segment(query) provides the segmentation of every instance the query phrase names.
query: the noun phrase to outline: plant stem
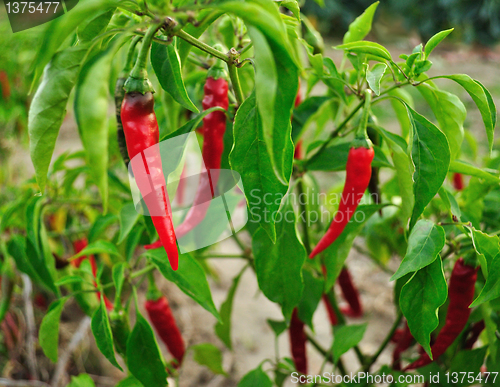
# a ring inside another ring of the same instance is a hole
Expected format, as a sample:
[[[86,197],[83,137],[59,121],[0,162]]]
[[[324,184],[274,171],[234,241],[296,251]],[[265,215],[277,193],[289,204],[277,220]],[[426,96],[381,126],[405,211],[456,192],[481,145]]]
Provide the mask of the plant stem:
[[[131,78],[142,79],[147,79],[147,61],[151,43],[153,39],[155,34],[162,24],[156,23],[149,27],[143,39],[143,41],[139,51],[138,57],[134,66],[130,74]]]
[[[364,106],[364,101],[360,101],[360,102],[353,110],[335,130],[331,133],[329,137],[323,144],[320,148],[312,157],[305,161],[304,166],[305,167],[311,162],[320,154],[321,154],[328,145],[332,139],[338,137],[341,131],[353,117],[357,112],[360,109]]]
[[[131,274],[130,277],[132,279],[139,277],[152,271],[156,268],[155,265],[148,265],[148,266]]]
[[[399,311],[395,321],[389,332],[377,351],[369,360],[363,369],[363,372],[369,372],[369,371],[371,367],[376,361],[381,354],[389,343],[394,335],[402,319],[403,315],[401,311]]]
[[[249,43],[240,50],[238,52],[240,55],[243,54],[247,51],[253,46],[253,42],[251,42]]]
[[[336,364],[331,354],[328,351],[321,347],[321,346],[312,336],[307,333],[306,332],[307,339],[313,346],[316,350],[322,354],[327,361],[336,366],[337,366],[343,375],[346,375],[346,370],[341,359],[339,359]]]
[[[299,205],[300,211],[304,214],[304,218],[301,217],[303,220],[302,224],[303,228],[304,245],[308,256],[311,252],[311,250],[308,230],[309,219],[307,210],[305,202],[302,201],[301,198],[304,194],[304,187],[302,179],[300,179],[297,184],[297,187],[299,195]]]
[[[196,38],[186,32],[182,30],[178,30],[180,31],[175,32],[175,35],[201,50],[206,52],[222,60],[227,63],[231,62],[230,61],[229,57],[225,54],[217,50]]]
[[[236,65],[229,63],[228,64],[228,69],[231,82],[237,102],[238,106],[241,106],[244,100],[244,97],[239,78]]]

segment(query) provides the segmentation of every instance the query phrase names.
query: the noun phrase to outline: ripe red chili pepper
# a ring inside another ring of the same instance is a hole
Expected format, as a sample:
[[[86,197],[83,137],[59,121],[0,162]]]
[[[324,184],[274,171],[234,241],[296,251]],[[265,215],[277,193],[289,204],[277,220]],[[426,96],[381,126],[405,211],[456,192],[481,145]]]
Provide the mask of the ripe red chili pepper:
[[[458,191],[460,191],[464,189],[464,185],[463,178],[462,174],[458,173],[454,173],[453,176],[453,184],[454,188]]]
[[[177,361],[179,365],[182,363],[185,351],[185,345],[181,334],[178,328],[168,302],[165,296],[162,296],[155,300],[148,299],[145,304],[145,308],[152,323],[161,339],[166,345],[170,352]]]
[[[323,294],[322,298],[325,305],[330,322],[331,325],[333,326],[337,325],[338,321],[337,316],[326,294]]]
[[[401,370],[401,354],[409,348],[414,340],[413,336],[410,331],[407,322],[403,331],[398,338],[396,342],[396,346],[393,351],[393,361],[392,366],[394,370]]]
[[[170,202],[166,188],[166,184],[162,168],[162,162],[159,147],[159,130],[154,108],[153,88],[147,76],[146,68],[147,58],[152,39],[159,26],[153,26],[147,32],[142,44],[137,61],[131,73],[124,86],[125,94],[122,105],[121,117],[127,145],[128,154],[131,160],[132,171],[136,180],[139,189],[142,194],[153,223],[159,235],[160,240],[167,254],[172,270],[178,270],[178,252],[175,233],[172,221]],[[142,157],[135,158],[139,153]],[[147,157],[144,151],[147,151]]]
[[[369,184],[371,175],[371,163],[374,157],[374,151],[368,138],[366,131],[366,127],[368,119],[371,100],[371,93],[368,89],[365,93],[365,107],[356,138],[349,152],[346,167],[346,180],[342,194],[338,210],[328,230],[312,251],[309,257],[312,258],[316,255],[324,250],[334,242],[342,232],[354,213]]]
[[[298,160],[302,158],[302,140],[300,140],[296,143],[294,153],[294,158]],[[300,77],[299,79],[299,85],[296,97],[294,104],[294,107],[297,108],[302,102],[302,97],[300,87]]]
[[[115,112],[117,124],[117,139],[119,150],[126,167],[127,167],[130,160],[127,150],[126,141],[121,118],[121,109],[124,96],[124,85],[129,73],[132,69],[135,50],[137,44],[141,38],[140,36],[135,36],[129,47],[126,60],[125,65],[116,82],[114,95],[115,101]]]
[[[307,337],[304,330],[304,323],[299,319],[298,314],[297,308],[295,308],[292,313],[292,315],[289,329],[289,333],[292,357],[295,365],[296,370],[301,373],[307,375],[307,360],[306,347]]]
[[[11,93],[10,85],[7,73],[1,69],[0,74],[0,84],[2,96],[5,101],[8,101],[10,97]]]
[[[91,256],[82,256],[76,259],[71,261],[71,263],[74,267],[79,268],[83,260],[88,259],[90,263],[93,276],[96,277],[97,273],[97,267],[94,256],[90,255]],[[73,247],[76,255],[80,252],[86,247],[87,247],[88,243],[86,237],[78,240],[73,241]],[[113,310],[113,305],[106,295],[103,296],[106,308],[109,311]],[[98,292],[96,294],[97,299],[100,300],[101,294],[102,293]],[[96,282],[94,282],[94,286],[97,286]]]
[[[341,309],[342,313],[352,318],[358,318],[362,316],[363,312],[360,300],[358,291],[355,287],[348,269],[345,266],[341,271],[338,280],[343,296],[349,305],[346,307]]]
[[[210,205],[210,200],[215,196],[214,188],[217,184],[224,144],[223,139],[226,127],[226,116],[224,112],[218,111],[214,111],[203,118],[203,132],[204,138],[203,143],[202,154],[204,163],[198,187],[193,204],[182,223],[176,229],[176,234],[179,239],[192,230],[203,220]],[[226,110],[228,109],[228,84],[218,63],[209,71],[204,88],[204,97],[202,103],[204,111],[214,107],[221,107]]]
[[[477,270],[473,267],[466,265],[462,257],[457,260],[451,275],[449,287],[449,304],[445,324],[438,335],[435,342],[432,346],[431,349],[434,360],[440,357],[455,340],[460,334],[465,327],[469,318],[471,311],[469,307],[473,300],[474,296],[475,285],[477,277]],[[405,371],[422,367],[431,363],[432,361],[426,352],[418,359],[406,367]]]
[[[481,333],[485,328],[485,324],[484,320],[481,320],[473,325],[469,336],[466,341],[464,345],[464,349],[472,349],[474,345],[477,341]]]

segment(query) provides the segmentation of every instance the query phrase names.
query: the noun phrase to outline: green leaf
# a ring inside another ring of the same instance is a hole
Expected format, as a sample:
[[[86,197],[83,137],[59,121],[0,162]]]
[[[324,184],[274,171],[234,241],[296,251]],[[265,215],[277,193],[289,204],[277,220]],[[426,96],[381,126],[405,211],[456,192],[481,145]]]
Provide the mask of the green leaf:
[[[473,245],[475,249],[478,254],[484,256],[486,264],[486,269],[489,269],[495,257],[500,254],[500,238],[496,235],[490,235],[486,234],[479,230],[472,228],[472,239]],[[483,268],[483,265],[480,266]]]
[[[74,276],[70,275],[62,277],[54,283],[57,286],[61,286],[73,283],[80,283],[84,281],[84,280],[82,277],[73,275]]]
[[[463,126],[466,116],[466,109],[460,99],[455,95],[439,89],[427,83],[424,83],[416,88],[423,96],[431,108],[438,122],[440,129],[447,137],[450,148],[450,154],[453,159],[457,157],[460,151],[464,136],[464,131]]]
[[[368,41],[357,41],[333,47],[334,49],[343,50],[348,52],[352,52],[358,54],[364,54],[371,55],[377,58],[392,61],[391,55],[387,49],[381,45],[377,43]]]
[[[418,271],[413,276],[403,287],[401,291],[400,302],[401,309],[408,322],[409,327],[412,334],[425,350],[432,360],[430,344],[430,335],[437,327],[439,323],[438,312],[439,307],[443,305],[447,298],[447,285],[443,270],[441,258],[437,258],[433,263]]]
[[[349,141],[344,143],[329,146],[320,153],[316,154],[307,165],[307,169],[311,171],[338,171],[345,170],[349,151],[352,145]],[[371,165],[378,168],[383,167],[394,168],[388,160],[381,148],[377,146],[374,146],[375,155]]]
[[[71,378],[71,382],[65,387],[95,387],[95,384],[92,378],[87,374],[80,374],[77,376],[72,376]]]
[[[120,228],[120,232],[117,244],[121,244],[129,234],[138,220],[140,215],[136,210],[133,202],[125,204],[121,209],[119,218]]]
[[[484,286],[479,295],[470,306],[472,308],[480,305],[484,303],[495,299],[500,297],[500,253],[496,253],[498,254],[493,258],[488,266],[488,275]]]
[[[450,172],[454,172],[476,177],[485,181],[489,183],[497,184],[500,182],[500,178],[490,173],[468,163],[464,161],[460,160],[453,160],[450,164],[450,169],[449,167]]]
[[[88,235],[88,241],[91,243],[97,240],[97,238],[101,237],[105,230],[113,223],[117,220],[116,215],[112,214],[108,214],[104,215],[100,214],[93,223]]]
[[[121,293],[125,279],[125,268],[126,266],[124,262],[120,262],[116,264],[115,264],[112,269],[112,276],[114,285],[116,290],[116,294],[121,294]]]
[[[108,112],[110,95],[109,88],[112,60],[126,39],[122,36],[113,41],[106,50],[98,54],[84,64],[78,78],[75,93],[74,110],[80,136],[86,155],[87,164],[90,169],[92,179],[98,188],[103,202],[103,213],[107,213],[108,199],[108,147],[109,127]]]
[[[374,92],[377,96],[380,95],[380,84],[383,77],[388,66],[384,63],[376,63],[372,68],[367,70],[366,77],[369,86]]]
[[[143,387],[143,384],[133,376],[128,376],[117,383],[115,387]]]
[[[229,157],[232,169],[240,171],[247,198],[251,219],[249,221],[259,223],[274,243],[276,239],[275,221],[268,215],[277,213],[281,203],[281,198],[287,193],[288,185],[283,183],[275,176],[269,154],[263,138],[264,137],[260,115],[256,105],[255,93],[252,93],[239,108],[235,117],[234,130],[234,145]],[[270,196],[272,200],[266,199]]]
[[[180,59],[175,44],[165,45],[153,42],[151,52],[151,63],[160,83],[161,87],[166,91],[180,104],[187,109],[196,113],[200,112],[197,108],[190,99],[187,93],[182,76],[180,64]]]
[[[257,387],[255,386],[264,387],[272,387],[273,383],[269,377],[262,369],[260,364],[259,367],[247,373],[240,381],[236,387]]]
[[[252,237],[252,248],[255,258],[255,269],[259,287],[267,298],[281,305],[283,314],[286,320],[290,319],[293,308],[299,303],[302,295],[303,287],[301,270],[307,255],[304,247],[298,236],[295,224],[296,219],[294,211],[290,204],[286,203],[276,215],[278,220],[276,224],[277,238],[274,244],[265,231],[260,227]]]
[[[301,20],[300,13],[300,8],[297,0],[284,0],[279,4],[284,7],[285,7],[292,12],[293,16],[299,21]]]
[[[71,257],[70,259],[73,260],[79,257],[102,253],[106,253],[112,255],[120,257],[121,255],[116,246],[112,243],[108,241],[102,240],[98,240],[89,244],[81,251],[77,254]]]
[[[189,254],[183,254],[179,256],[179,268],[175,271],[171,269],[166,252],[162,247],[158,249],[148,250],[145,254],[157,267],[165,278],[170,281],[175,283],[181,290],[204,308],[211,313],[220,321],[221,318],[213,302],[211,293],[204,270],[198,262]]]
[[[418,221],[412,230],[409,237],[407,252],[396,273],[391,277],[391,281],[396,280],[411,272],[417,271],[431,264],[438,256],[444,246],[446,241],[446,237],[444,229],[440,226],[435,225],[432,221],[424,219]]]
[[[80,64],[88,50],[89,46],[85,44],[68,48],[55,54],[51,61],[44,70],[42,82],[36,92],[30,106],[28,121],[28,126],[30,146],[30,155],[35,169],[36,179],[41,191],[44,192],[47,179],[47,174],[60,128],[66,113],[67,102],[80,70]]]
[[[485,89],[483,85],[464,74],[457,74],[455,75],[440,76],[435,78],[446,78],[454,81],[461,85],[475,102],[481,114],[486,130],[490,152],[492,150],[494,138],[494,130],[496,122],[496,108],[489,92]]]
[[[190,347],[190,349],[194,351],[194,359],[198,364],[206,366],[214,373],[228,376],[222,367],[222,354],[220,350],[212,344],[208,343],[196,345]]]
[[[284,321],[274,321],[276,320],[267,319],[267,323],[268,323],[275,334],[277,336],[281,335],[283,332],[287,330],[288,326],[286,322]]]
[[[461,350],[452,359],[449,371],[451,375],[460,374],[469,376],[463,380],[461,376],[459,379],[459,383],[454,383],[453,387],[476,385],[481,385],[476,383],[483,377],[485,378],[486,375],[481,376],[481,367],[483,366],[487,352],[488,352],[489,346],[483,346],[483,347],[471,350]],[[474,382],[471,384],[470,375],[474,377]],[[488,372],[493,372],[488,368]],[[490,375],[490,381],[493,380]],[[483,384],[484,387],[487,384]]]
[[[314,96],[304,100],[298,107],[294,109],[292,121],[292,138],[295,143],[299,137],[300,138],[303,129],[308,121],[320,108],[326,101],[330,100],[330,97],[318,96]]]
[[[322,298],[324,287],[324,281],[323,277],[316,277],[310,270],[303,270],[304,290],[302,296],[302,298],[297,306],[299,319],[307,324],[313,330],[313,326],[312,319],[318,305]]]
[[[79,26],[86,20],[100,13],[116,7],[119,1],[115,0],[88,0],[83,2],[79,2],[68,14],[58,18],[47,24],[47,26],[40,41],[41,43],[38,48],[36,57],[33,63],[33,69],[34,73],[32,85],[35,85],[38,81],[42,71],[62,44],[75,30]]]
[[[415,203],[410,221],[410,229],[411,229],[430,201],[436,195],[444,181],[448,172],[450,161],[450,149],[445,135],[433,124],[408,106],[407,107],[408,112],[413,129],[413,139],[411,153],[413,162],[415,169],[413,176],[413,190],[415,198]]]
[[[372,25],[373,17],[379,3],[379,0],[369,6],[366,10],[351,23],[348,30],[344,36],[343,40],[343,44],[354,42],[362,40],[367,36],[371,29]]]
[[[167,374],[165,370],[165,366],[162,360],[161,354],[152,329],[148,322],[137,311],[137,320],[127,342],[127,367],[131,374],[145,386],[150,387],[165,387],[167,384]]]
[[[377,211],[384,207],[383,205],[359,205],[348,224],[340,235],[323,253],[325,266],[327,270],[325,289],[329,290],[334,284],[343,267],[352,246],[355,238],[361,231],[366,221]]]
[[[113,343],[113,337],[103,297],[101,295],[100,305],[94,313],[92,317],[91,326],[92,330],[97,346],[103,355],[116,367],[121,370],[122,370],[116,360]]]
[[[86,23],[82,25],[78,26],[77,33],[78,38],[80,42],[90,41],[100,34],[104,32],[110,21],[116,9],[112,9],[102,13],[98,16]]]
[[[332,349],[335,364],[340,358],[340,357],[353,347],[359,344],[360,341],[362,340],[367,328],[367,323],[363,324],[357,325],[346,325],[339,327],[334,327],[334,339]]]
[[[392,160],[396,170],[396,177],[398,182],[399,192],[401,199],[401,216],[403,220],[403,224],[406,224],[411,215],[414,206],[413,185],[412,175],[414,170],[410,158],[407,153],[407,143],[403,138],[385,130],[383,128],[377,127],[377,129],[387,143],[391,151]]]
[[[425,57],[429,57],[430,54],[441,41],[445,39],[454,29],[452,28],[450,29],[441,31],[437,33],[430,38],[425,45],[424,49]]]
[[[61,298],[51,303],[48,310],[41,323],[39,333],[39,342],[42,349],[45,354],[52,362],[56,363],[58,358],[59,327],[60,319],[64,305],[68,298]]]
[[[219,314],[220,314],[221,321],[216,323],[214,329],[216,334],[227,347],[227,348],[232,349],[231,336],[231,317],[233,305],[233,301],[236,290],[242,275],[248,266],[245,266],[240,272],[233,280],[233,283],[227,294],[227,298],[221,305]]]

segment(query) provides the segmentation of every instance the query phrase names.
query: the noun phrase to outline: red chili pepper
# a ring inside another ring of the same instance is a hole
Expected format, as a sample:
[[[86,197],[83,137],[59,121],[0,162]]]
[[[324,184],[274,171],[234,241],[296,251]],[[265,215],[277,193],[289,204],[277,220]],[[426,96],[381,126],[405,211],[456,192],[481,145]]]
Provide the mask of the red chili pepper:
[[[293,311],[290,324],[289,331],[291,350],[292,357],[295,365],[296,370],[301,373],[307,375],[307,360],[306,347],[307,337],[304,330],[304,323],[299,319],[298,314],[297,307]]]
[[[458,191],[460,191],[464,189],[464,185],[463,178],[462,174],[458,173],[454,173],[453,176],[453,184],[454,188]]]
[[[142,194],[153,223],[159,235],[160,240],[167,254],[172,270],[178,270],[178,252],[175,233],[172,221],[170,202],[166,188],[166,184],[162,168],[162,161],[158,144],[159,140],[159,130],[154,108],[153,88],[147,76],[146,68],[147,58],[152,39],[159,26],[154,26],[149,29],[143,40],[138,59],[131,73],[124,86],[125,94],[122,105],[121,117],[127,145],[128,154],[131,160],[132,170],[139,189]],[[140,153],[141,157],[134,158]],[[147,151],[147,158],[144,151]]]
[[[217,184],[224,144],[223,139],[226,126],[226,116],[224,112],[218,111],[214,111],[203,118],[203,132],[204,136],[202,154],[204,163],[198,187],[193,204],[181,225],[176,228],[176,234],[179,239],[192,230],[204,219],[212,198],[214,197],[215,192],[214,188]],[[209,72],[204,88],[204,97],[202,103],[204,111],[213,107],[221,107],[226,110],[228,109],[228,82],[223,78],[221,68],[216,65]]]
[[[185,345],[181,334],[178,328],[168,302],[165,296],[162,296],[155,300],[148,299],[145,304],[145,308],[152,323],[161,339],[166,345],[170,352],[177,361],[179,365],[181,364],[185,353]]]
[[[360,300],[358,291],[355,287],[348,269],[345,266],[341,271],[338,280],[343,296],[349,305],[346,307],[341,309],[342,313],[352,318],[358,318],[362,316],[363,312]]]
[[[401,370],[401,354],[409,348],[414,340],[413,336],[410,331],[407,322],[404,329],[401,333],[396,342],[396,346],[393,352],[393,364],[392,366],[394,370]]]
[[[333,326],[337,325],[338,321],[337,316],[326,294],[323,294],[322,298],[325,305],[330,322],[331,325]]]
[[[374,157],[374,151],[366,132],[366,128],[370,109],[371,97],[371,93],[368,89],[365,93],[365,106],[363,114],[354,143],[349,152],[346,167],[346,180],[342,194],[338,210],[328,230],[312,251],[309,257],[312,258],[330,246],[338,237],[342,232],[354,213],[369,184],[371,175],[371,163]]]
[[[79,268],[84,259],[88,259],[89,260],[94,278],[96,277],[97,273],[97,267],[94,256],[90,255],[91,256],[82,256],[76,259],[71,261],[71,263],[74,267]],[[73,247],[76,255],[80,252],[86,247],[87,247],[88,243],[86,237],[78,240],[73,241]],[[105,305],[108,311],[113,310],[113,305],[106,295],[103,295]],[[100,300],[101,294],[102,293],[98,292],[96,294],[97,299]],[[96,282],[94,282],[94,286],[97,286]]]
[[[295,159],[301,159],[302,157],[302,151],[301,153],[302,147],[302,140],[300,140],[296,143],[295,147],[294,156]],[[302,103],[302,97],[300,87],[300,77],[299,80],[299,85],[294,105],[295,109],[296,108]]]
[[[485,324],[484,320],[481,320],[473,325],[469,336],[466,341],[464,345],[464,349],[472,349],[474,345],[477,341],[480,335],[485,328]]]
[[[455,264],[450,280],[449,289],[449,304],[445,324],[438,335],[435,342],[432,346],[431,349],[434,360],[438,359],[456,339],[465,327],[469,318],[471,311],[469,307],[473,300],[474,296],[475,285],[477,277],[477,270],[474,268],[465,264],[464,260],[461,257]],[[432,361],[426,353],[418,359],[406,367],[405,371],[422,367],[431,363]]]
[[[7,73],[1,69],[0,74],[0,85],[3,99],[7,101],[8,101],[11,95],[11,92],[10,85]]]

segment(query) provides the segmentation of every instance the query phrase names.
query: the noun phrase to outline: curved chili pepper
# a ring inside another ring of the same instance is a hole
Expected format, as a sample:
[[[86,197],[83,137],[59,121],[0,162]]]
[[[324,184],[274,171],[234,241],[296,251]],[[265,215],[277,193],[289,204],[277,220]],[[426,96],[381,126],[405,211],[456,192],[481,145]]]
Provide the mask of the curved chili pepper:
[[[117,124],[117,139],[120,153],[124,162],[127,168],[130,160],[127,150],[126,141],[121,118],[121,109],[124,96],[124,85],[129,74],[132,69],[135,50],[137,44],[142,37],[136,36],[132,41],[128,50],[125,66],[116,81],[114,97],[115,101],[115,112]]]
[[[471,330],[470,335],[467,339],[464,345],[464,349],[472,349],[474,345],[477,341],[480,335],[485,328],[485,324],[484,320],[481,320],[473,325]]]
[[[458,173],[454,173],[453,176],[453,184],[454,188],[458,191],[460,191],[464,189],[464,185],[463,178],[462,174]]]
[[[171,310],[168,302],[165,296],[162,296],[156,300],[148,299],[145,304],[145,308],[152,323],[156,331],[169,350],[170,352],[177,361],[179,365],[181,364],[185,353],[185,345],[181,334]]]
[[[306,347],[307,337],[304,330],[304,323],[299,319],[298,314],[297,308],[295,308],[292,313],[290,325],[289,332],[291,351],[292,356],[295,366],[296,370],[301,373],[307,375],[307,360]]]
[[[322,299],[325,305],[330,322],[331,325],[333,326],[337,325],[338,321],[337,316],[326,294],[323,294]]]
[[[159,130],[154,108],[153,88],[147,76],[146,63],[152,39],[159,26],[155,25],[149,29],[145,36],[135,65],[124,86],[125,94],[122,105],[121,116],[127,147],[128,154],[131,160],[131,167],[139,189],[141,193],[161,242],[167,254],[172,270],[178,270],[178,252],[175,233],[172,221],[170,202],[166,188],[166,184],[162,168],[162,162],[159,147]],[[136,158],[140,153],[141,157]]]
[[[204,163],[198,187],[193,204],[182,223],[176,229],[176,234],[179,239],[192,230],[204,219],[210,205],[210,201],[214,196],[219,174],[224,144],[223,139],[226,126],[226,116],[224,112],[216,111],[209,114],[203,118],[203,132],[204,138],[203,143],[202,154]],[[204,97],[202,103],[204,111],[213,107],[221,107],[226,110],[228,109],[228,84],[223,75],[222,69],[216,65],[209,71],[204,88]]]
[[[312,258],[330,246],[338,237],[342,232],[354,213],[369,184],[371,175],[371,163],[374,157],[374,151],[368,138],[366,132],[366,127],[369,114],[371,99],[371,93],[368,89],[365,93],[365,106],[363,114],[353,146],[350,149],[346,166],[346,181],[343,190],[338,210],[328,230],[312,251],[309,257]]]
[[[414,340],[413,336],[410,331],[408,324],[406,322],[404,330],[401,333],[396,342],[396,346],[393,351],[393,359],[392,368],[395,370],[401,370],[401,354],[409,348]]]
[[[431,350],[434,360],[438,359],[456,339],[465,327],[469,318],[471,311],[469,307],[473,300],[474,296],[475,285],[477,277],[477,270],[473,267],[466,265],[462,257],[457,260],[451,275],[449,287],[449,304],[445,324],[438,335],[434,344],[432,345]],[[422,367],[433,362],[426,352],[418,359],[406,367],[405,371]]]
[[[97,266],[95,261],[94,254],[89,256],[82,256],[76,259],[71,261],[71,263],[74,267],[79,268],[84,259],[88,259],[90,263],[92,272],[94,279],[97,275]],[[76,255],[77,254],[82,251],[88,244],[87,238],[83,238],[78,240],[73,241],[73,247]],[[106,295],[103,295],[104,300],[106,309],[110,311],[113,310],[113,305]],[[100,300],[101,293],[98,291],[96,294],[97,299]],[[94,286],[97,286],[96,282],[94,280]]]
[[[338,280],[344,299],[347,301],[348,305],[347,307],[341,309],[342,313],[352,318],[358,318],[362,316],[363,312],[359,296],[359,293],[355,286],[348,270],[345,266],[341,271]]]

